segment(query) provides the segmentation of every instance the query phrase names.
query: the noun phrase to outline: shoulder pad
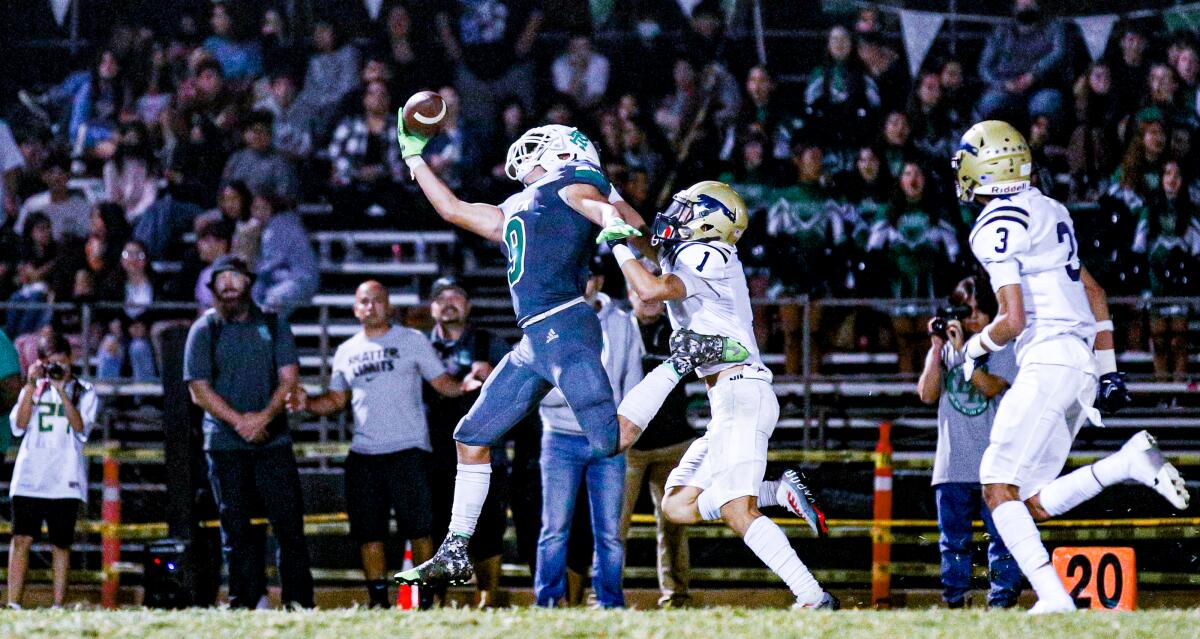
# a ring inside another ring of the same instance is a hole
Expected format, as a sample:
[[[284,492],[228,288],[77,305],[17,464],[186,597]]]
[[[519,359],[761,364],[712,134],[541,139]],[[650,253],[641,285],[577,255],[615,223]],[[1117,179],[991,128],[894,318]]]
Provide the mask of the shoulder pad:
[[[560,179],[570,184],[580,183],[595,186],[603,195],[607,196],[612,188],[608,180],[600,169],[587,162],[575,161],[562,166]]]
[[[703,277],[716,276],[721,273],[728,262],[730,255],[728,251],[712,243],[700,242],[682,242],[671,249],[667,256],[674,268],[695,273]]]
[[[1029,216],[1021,208],[1010,206],[999,206],[987,212],[979,218],[971,232],[969,241],[971,249],[976,258],[985,263],[1007,260],[1017,255],[1025,253],[1031,247],[1031,239],[1029,233]]]

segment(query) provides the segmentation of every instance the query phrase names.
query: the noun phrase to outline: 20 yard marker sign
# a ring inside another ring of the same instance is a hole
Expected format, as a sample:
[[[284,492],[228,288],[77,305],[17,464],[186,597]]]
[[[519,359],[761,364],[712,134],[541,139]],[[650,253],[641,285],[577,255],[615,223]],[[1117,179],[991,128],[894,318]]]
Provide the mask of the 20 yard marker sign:
[[[1133,549],[1126,547],[1059,547],[1054,550],[1052,560],[1056,571],[1078,607],[1105,610],[1131,611],[1136,608],[1137,592],[1136,563]]]

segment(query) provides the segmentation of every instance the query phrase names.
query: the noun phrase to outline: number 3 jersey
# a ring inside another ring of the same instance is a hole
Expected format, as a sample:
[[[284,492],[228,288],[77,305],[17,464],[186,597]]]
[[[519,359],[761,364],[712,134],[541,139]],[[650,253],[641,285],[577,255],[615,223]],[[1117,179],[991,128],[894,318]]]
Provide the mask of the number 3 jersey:
[[[685,299],[668,301],[667,310],[673,329],[686,328],[701,334],[720,335],[738,340],[749,352],[749,356],[742,364],[760,367],[765,371],[756,342],[753,326],[753,315],[746,278],[735,246],[722,242],[701,242],[691,241],[671,245],[660,251],[660,264],[662,271],[678,277],[686,287]],[[697,376],[704,377],[734,365],[718,363],[697,368]]]
[[[87,466],[82,451],[98,413],[98,399],[92,385],[76,379],[67,388],[68,396],[73,396],[84,425],[83,432],[76,433],[71,427],[57,391],[45,381],[39,382],[36,391],[23,386],[22,395],[33,392],[32,414],[25,429],[18,428],[17,415],[21,401],[10,410],[11,428],[14,436],[23,436],[14,466],[9,495],[50,499],[74,499],[87,500]]]
[[[993,289],[998,292],[1005,285],[1020,284],[1026,316],[1026,326],[1015,342],[1018,364],[1040,363],[1068,365],[1094,372],[1093,358],[1080,356],[1077,348],[1069,354],[1053,348],[1031,349],[1035,345],[1048,343],[1063,336],[1075,336],[1090,346],[1095,334],[1095,321],[1083,287],[1072,221],[1066,207],[1032,188],[1015,195],[995,198],[986,205],[970,233],[970,245],[974,254],[988,272]]]
[[[518,325],[523,328],[565,307],[582,302],[588,276],[588,264],[595,251],[594,239],[596,230],[592,222],[569,206],[560,193],[564,188],[576,184],[586,184],[596,187],[602,197],[609,197],[611,186],[599,169],[585,162],[571,162],[548,173],[502,203],[500,207],[504,215],[502,249],[507,259],[507,276]]]

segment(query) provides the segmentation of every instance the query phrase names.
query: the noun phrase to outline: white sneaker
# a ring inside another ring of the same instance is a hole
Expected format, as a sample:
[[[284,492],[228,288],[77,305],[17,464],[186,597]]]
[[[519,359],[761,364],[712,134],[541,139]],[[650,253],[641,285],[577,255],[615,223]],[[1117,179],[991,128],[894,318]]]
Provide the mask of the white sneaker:
[[[794,610],[824,610],[835,611],[840,610],[841,606],[840,601],[837,597],[827,591],[823,591],[820,600],[814,603],[802,602],[798,600],[790,607]]]
[[[1177,510],[1185,510],[1189,505],[1190,497],[1181,474],[1171,463],[1166,461],[1153,436],[1144,430],[1139,432],[1123,445],[1119,454],[1128,456],[1130,475],[1136,481],[1154,489],[1171,503]]]
[[[1074,612],[1078,610],[1074,604],[1073,600],[1068,599],[1066,602],[1052,603],[1048,600],[1040,598],[1028,612],[1032,615]]]

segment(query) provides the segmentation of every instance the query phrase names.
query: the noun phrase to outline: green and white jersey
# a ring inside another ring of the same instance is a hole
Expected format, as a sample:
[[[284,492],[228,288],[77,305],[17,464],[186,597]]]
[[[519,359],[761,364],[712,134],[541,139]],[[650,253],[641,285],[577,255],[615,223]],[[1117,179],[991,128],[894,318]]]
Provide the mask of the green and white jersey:
[[[33,411],[26,429],[18,428],[17,416],[21,400],[12,408],[10,415],[13,436],[23,436],[17,456],[10,487],[10,495],[51,499],[87,499],[87,467],[82,451],[98,413],[98,398],[92,386],[80,380],[75,380],[65,388],[83,420],[83,431],[78,433],[72,429],[66,416],[66,411],[57,391],[47,382],[41,381],[34,390],[27,385],[21,391],[22,400],[28,393],[33,395]]]

